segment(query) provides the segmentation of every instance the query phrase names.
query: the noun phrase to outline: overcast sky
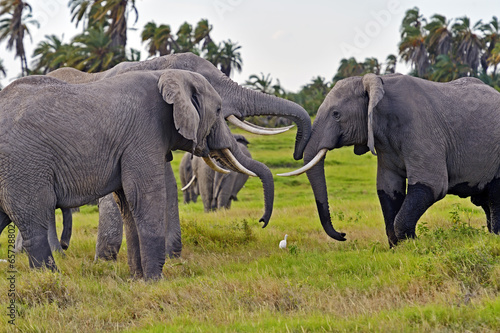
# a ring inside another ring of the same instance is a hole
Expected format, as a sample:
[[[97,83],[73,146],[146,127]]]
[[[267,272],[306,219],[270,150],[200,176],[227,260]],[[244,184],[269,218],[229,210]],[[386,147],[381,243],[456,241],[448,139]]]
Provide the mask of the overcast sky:
[[[350,0],[344,1],[324,0],[136,0],[139,17],[134,26],[135,15],[129,15],[129,27],[137,29],[128,31],[128,46],[141,50],[142,60],[148,56],[144,45],[140,40],[140,33],[147,22],[153,21],[159,24],[169,24],[174,33],[184,21],[194,25],[201,19],[207,19],[213,27],[211,35],[215,43],[230,39],[242,46],[243,72],[232,75],[235,81],[242,83],[252,74],[269,73],[273,79],[279,79],[284,90],[295,92],[318,75],[330,81],[336,72],[341,59],[353,56],[360,62],[367,57],[375,57],[384,62],[388,54],[397,54],[397,45],[400,39],[399,28],[406,10],[417,6],[426,18],[438,13],[450,19],[467,15],[473,24],[480,19],[490,21],[493,15],[500,16],[500,3],[496,0],[380,0]],[[55,34],[66,42],[83,29],[81,23],[77,29],[71,21],[68,0],[26,0],[32,5],[33,15],[40,23],[40,28],[31,27],[33,42],[25,41],[29,61],[35,45],[47,35]],[[6,52],[4,41],[0,46],[0,56],[8,70],[8,79],[1,80],[3,86],[20,73],[20,63],[11,52]],[[408,68],[400,63],[397,70],[407,74]]]

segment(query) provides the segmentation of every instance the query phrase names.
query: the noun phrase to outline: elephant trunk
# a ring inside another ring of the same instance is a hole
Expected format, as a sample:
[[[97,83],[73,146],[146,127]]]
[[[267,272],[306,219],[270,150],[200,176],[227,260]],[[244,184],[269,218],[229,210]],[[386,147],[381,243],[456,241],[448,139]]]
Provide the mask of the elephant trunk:
[[[274,198],[274,182],[272,173],[267,166],[260,162],[254,160],[250,157],[246,156],[240,149],[234,149],[234,147],[230,150],[238,162],[255,176],[259,177],[263,185],[265,211],[259,222],[264,222],[263,228],[266,227],[272,214]],[[224,165],[241,173],[235,168],[233,163],[230,158],[227,157],[226,149],[219,151],[211,151],[211,155]]]
[[[277,116],[289,119],[297,124],[297,130],[294,154],[294,158],[298,160],[302,158],[304,150],[311,134],[311,120],[306,110],[299,105],[293,102],[257,91],[243,88],[229,78],[224,78],[216,83],[212,83],[221,96],[223,101],[222,109],[225,117],[235,115],[239,118],[268,115],[269,116]],[[220,84],[226,88],[222,89],[216,86]]]
[[[260,162],[256,161],[251,158],[247,156],[239,150],[234,151],[234,155],[239,162],[246,168],[254,172],[260,179],[263,185],[264,197],[264,204],[265,210],[263,215],[258,222],[264,222],[263,228],[266,227],[269,221],[272,214],[274,198],[274,183],[273,176],[270,170],[267,166]]]
[[[331,222],[331,218],[329,208],[327,189],[324,168],[324,156],[318,163],[309,169],[306,173],[313,190],[314,195],[321,223],[326,233],[332,238],[341,241],[345,241],[345,233],[340,233],[335,230]],[[315,157],[316,153],[311,147],[311,143],[310,142],[305,150],[304,157],[304,164],[308,163]]]

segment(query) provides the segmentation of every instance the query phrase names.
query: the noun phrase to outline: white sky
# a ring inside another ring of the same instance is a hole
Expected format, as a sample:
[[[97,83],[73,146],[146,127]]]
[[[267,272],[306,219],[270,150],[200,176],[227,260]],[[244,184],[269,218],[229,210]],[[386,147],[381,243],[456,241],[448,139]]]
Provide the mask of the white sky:
[[[279,79],[283,88],[288,91],[296,92],[313,78],[319,75],[330,81],[336,72],[341,59],[353,56],[360,62],[367,57],[376,57],[382,63],[390,53],[397,54],[397,45],[400,39],[399,28],[406,10],[417,6],[425,17],[429,18],[436,13],[444,15],[449,19],[467,15],[473,24],[480,19],[490,21],[493,15],[500,16],[500,3],[496,0],[355,0],[339,1],[331,0],[178,0],[136,0],[139,17],[138,22],[132,27],[134,16],[129,17],[129,26],[138,30],[128,32],[128,46],[141,50],[142,60],[148,56],[144,45],[140,40],[140,33],[147,22],[154,21],[158,24],[169,24],[174,33],[184,21],[194,25],[201,19],[207,19],[213,27],[211,35],[216,42],[230,39],[242,46],[243,72],[232,74],[235,81],[242,83],[252,74],[270,73],[272,78]],[[45,35],[56,34],[59,38],[64,34],[64,43],[68,41],[83,28],[81,23],[78,29],[70,21],[68,0],[26,0],[33,7],[33,15],[41,24],[40,28],[31,27],[33,44],[27,38],[25,44],[29,61],[36,44],[44,39]],[[3,86],[20,74],[20,60],[14,58],[14,53],[6,51],[4,41],[0,46],[0,56],[8,70],[6,79],[1,80]],[[400,63],[396,70],[407,74],[408,68]]]

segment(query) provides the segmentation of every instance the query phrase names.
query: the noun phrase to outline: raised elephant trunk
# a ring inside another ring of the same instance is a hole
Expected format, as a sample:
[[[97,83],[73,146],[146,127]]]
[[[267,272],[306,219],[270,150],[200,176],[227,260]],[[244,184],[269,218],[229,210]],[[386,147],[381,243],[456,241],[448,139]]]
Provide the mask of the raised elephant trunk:
[[[321,223],[326,233],[334,239],[341,241],[345,241],[345,233],[340,233],[335,230],[331,222],[331,218],[329,208],[327,189],[324,168],[324,155],[319,161],[306,172],[307,176],[312,187]],[[311,147],[311,142],[307,147],[304,154],[304,164],[308,163],[316,156],[316,152]]]
[[[233,115],[237,118],[241,118],[255,116],[274,116],[283,117],[289,119],[297,124],[297,133],[294,153],[294,157],[297,161],[302,158],[303,152],[311,134],[311,121],[307,112],[299,105],[293,102],[257,91],[243,88],[227,77],[222,77],[214,83],[210,82],[219,93],[223,101],[222,109],[225,117]],[[233,97],[238,95],[238,98]]]

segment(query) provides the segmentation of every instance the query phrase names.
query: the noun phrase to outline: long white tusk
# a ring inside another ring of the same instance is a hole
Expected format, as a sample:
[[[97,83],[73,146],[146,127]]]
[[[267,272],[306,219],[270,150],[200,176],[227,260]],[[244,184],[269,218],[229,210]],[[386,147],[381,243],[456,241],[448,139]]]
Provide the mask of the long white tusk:
[[[225,149],[222,149],[223,154],[225,155],[236,169],[237,170],[242,173],[246,174],[253,177],[257,177],[257,175],[253,172],[244,167],[234,156],[228,148],[223,148]]]
[[[202,157],[205,163],[212,169],[217,172],[224,173],[222,174],[226,174],[230,173],[230,171],[226,169],[222,168],[216,164],[214,160],[210,157]]]
[[[252,124],[246,121],[242,121],[237,118],[233,115],[231,115],[226,118],[229,122],[238,127],[249,132],[254,134],[265,135],[274,135],[282,133],[287,131],[295,125],[292,125],[284,127],[276,128],[266,128]]]
[[[317,154],[309,163],[298,169],[290,172],[281,174],[276,174],[279,176],[294,176],[299,175],[307,171],[319,162],[326,154],[328,150],[328,149],[325,148],[320,150]]]
[[[186,191],[192,184],[196,178],[196,177],[194,174],[193,176],[189,182],[182,188],[181,189],[182,191]]]

